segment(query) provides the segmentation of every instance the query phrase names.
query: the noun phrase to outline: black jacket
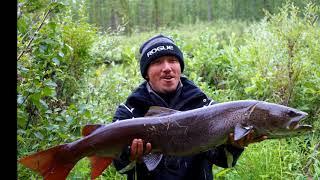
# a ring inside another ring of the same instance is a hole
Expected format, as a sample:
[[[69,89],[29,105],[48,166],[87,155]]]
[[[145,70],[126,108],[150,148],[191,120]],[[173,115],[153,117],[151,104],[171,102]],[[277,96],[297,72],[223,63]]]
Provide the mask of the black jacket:
[[[138,180],[181,180],[198,180],[213,179],[212,166],[214,164],[221,167],[225,167],[234,166],[238,158],[243,150],[229,145],[222,145],[207,152],[187,157],[180,157],[164,156],[155,170],[149,172],[143,163],[135,165],[136,167],[126,172],[128,180],[132,180],[135,179],[135,170],[136,172],[136,176]],[[164,96],[157,94],[152,90],[147,82],[142,83],[128,98],[124,104],[121,104],[117,109],[113,121],[128,119],[135,117],[141,117],[145,115],[150,106],[160,106],[182,111],[194,109],[215,103],[209,98],[192,82],[185,77],[181,77],[180,85],[176,93]],[[113,161],[114,165],[117,170],[121,170],[129,164],[129,154],[130,150],[126,147],[119,159]],[[228,158],[229,160],[229,166],[228,163]]]

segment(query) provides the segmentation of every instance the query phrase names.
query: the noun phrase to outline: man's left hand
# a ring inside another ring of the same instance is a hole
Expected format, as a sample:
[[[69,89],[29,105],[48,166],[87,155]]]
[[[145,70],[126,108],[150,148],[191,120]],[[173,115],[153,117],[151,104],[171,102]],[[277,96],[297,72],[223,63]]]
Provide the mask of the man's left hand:
[[[255,138],[254,136],[254,132],[253,130],[245,136],[240,139],[236,141],[234,139],[234,133],[230,133],[229,136],[227,143],[230,144],[239,148],[243,148],[248,146],[249,144],[263,141],[263,140],[267,139],[267,136],[263,135]]]

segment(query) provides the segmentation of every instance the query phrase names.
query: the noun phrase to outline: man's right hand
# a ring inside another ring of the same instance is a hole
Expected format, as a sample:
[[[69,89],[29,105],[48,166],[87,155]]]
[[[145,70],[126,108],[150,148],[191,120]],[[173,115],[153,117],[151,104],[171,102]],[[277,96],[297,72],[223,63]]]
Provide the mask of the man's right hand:
[[[130,155],[130,160],[132,161],[136,160],[140,162],[141,162],[141,159],[144,154],[148,154],[150,153],[152,148],[151,143],[146,143],[146,147],[144,151],[143,140],[141,139],[135,139],[132,141]]]

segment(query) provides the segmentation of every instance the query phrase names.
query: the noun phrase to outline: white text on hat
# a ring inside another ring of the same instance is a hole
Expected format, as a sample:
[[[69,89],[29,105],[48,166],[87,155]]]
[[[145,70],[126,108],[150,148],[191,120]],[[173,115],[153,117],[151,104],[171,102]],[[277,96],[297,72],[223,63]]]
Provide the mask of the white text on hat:
[[[160,51],[167,50],[173,50],[173,46],[172,45],[169,45],[165,46],[159,46],[150,50],[149,52],[148,50],[147,57],[149,57],[155,53]]]

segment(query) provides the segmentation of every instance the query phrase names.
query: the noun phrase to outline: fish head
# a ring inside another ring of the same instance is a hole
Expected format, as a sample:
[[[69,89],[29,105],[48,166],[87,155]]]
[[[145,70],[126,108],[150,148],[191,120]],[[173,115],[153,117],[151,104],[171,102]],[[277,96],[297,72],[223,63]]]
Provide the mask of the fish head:
[[[258,102],[255,106],[250,109],[251,113],[249,115],[248,119],[257,130],[259,135],[266,135],[270,138],[280,138],[290,136],[296,136],[308,132],[312,130],[312,126],[308,125],[304,125],[300,124],[300,121],[306,118],[308,115],[307,113],[293,108],[278,104],[265,102]]]

